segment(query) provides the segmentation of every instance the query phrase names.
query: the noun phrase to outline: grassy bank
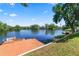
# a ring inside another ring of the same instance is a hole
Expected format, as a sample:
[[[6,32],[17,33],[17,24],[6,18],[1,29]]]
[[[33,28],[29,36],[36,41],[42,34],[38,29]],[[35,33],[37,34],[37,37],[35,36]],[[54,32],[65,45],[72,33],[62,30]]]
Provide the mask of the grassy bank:
[[[48,46],[45,47],[35,51],[24,55],[27,56],[74,56],[72,55],[77,56],[79,56],[79,33],[72,35],[69,37],[68,38],[70,39],[66,42],[53,43]]]

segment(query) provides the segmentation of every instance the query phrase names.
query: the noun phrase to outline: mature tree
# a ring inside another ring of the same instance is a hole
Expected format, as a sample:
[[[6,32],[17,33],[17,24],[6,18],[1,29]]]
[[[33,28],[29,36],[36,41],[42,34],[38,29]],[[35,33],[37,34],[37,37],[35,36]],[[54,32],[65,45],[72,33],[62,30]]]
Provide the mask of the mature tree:
[[[22,6],[27,7],[29,5],[26,3],[21,3]]]
[[[35,24],[33,25],[32,26],[31,24],[30,29],[34,31],[38,31],[40,27],[38,26],[40,25]]]
[[[57,28],[56,25],[52,24],[49,24],[48,28],[49,30],[53,30]]]
[[[57,28],[57,26],[53,24],[45,24],[45,29],[48,30],[53,30]]]
[[[4,30],[3,25],[3,24],[0,20],[0,32]]]
[[[21,29],[22,28],[18,25],[17,25],[14,27],[15,31],[20,31]]]
[[[8,30],[8,25],[6,23],[2,23],[0,20],[0,32],[4,32]]]
[[[64,20],[66,24],[66,25],[70,27],[72,31],[73,34],[75,31],[76,24],[79,24],[77,23],[79,20],[79,4],[75,3],[64,3],[62,4],[56,4],[53,8],[54,14],[55,12],[53,19],[54,22],[57,23],[61,21],[63,18]]]

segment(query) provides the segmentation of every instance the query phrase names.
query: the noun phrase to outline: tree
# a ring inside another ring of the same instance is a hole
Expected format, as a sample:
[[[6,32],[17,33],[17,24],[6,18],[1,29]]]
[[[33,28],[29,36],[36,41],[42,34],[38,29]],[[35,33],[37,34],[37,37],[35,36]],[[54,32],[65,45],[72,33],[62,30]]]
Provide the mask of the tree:
[[[14,31],[14,27],[8,25],[8,31]]]
[[[40,25],[35,24],[33,25],[31,25],[30,28],[32,31],[38,31],[40,27],[38,26]]]
[[[52,24],[51,23],[48,27],[49,30],[54,30],[56,27],[56,25]]]
[[[0,32],[3,32],[4,28],[3,29],[3,24],[0,20]]]
[[[75,28],[77,23],[79,20],[79,11],[78,13],[79,9],[79,4],[75,3],[66,3],[62,4],[55,4],[57,5],[53,7],[53,10],[55,14],[54,13],[53,21],[56,23],[60,22],[63,18],[66,24],[66,26],[70,27],[73,34],[75,32]]]
[[[26,3],[21,3],[22,6],[27,7],[29,5]]]
[[[14,27],[15,31],[20,31],[21,29],[22,28],[18,25],[17,25]]]
[[[57,28],[57,26],[53,24],[45,24],[45,29],[48,30],[53,30]]]
[[[7,24],[0,21],[0,32],[6,32],[8,29],[8,25]]]

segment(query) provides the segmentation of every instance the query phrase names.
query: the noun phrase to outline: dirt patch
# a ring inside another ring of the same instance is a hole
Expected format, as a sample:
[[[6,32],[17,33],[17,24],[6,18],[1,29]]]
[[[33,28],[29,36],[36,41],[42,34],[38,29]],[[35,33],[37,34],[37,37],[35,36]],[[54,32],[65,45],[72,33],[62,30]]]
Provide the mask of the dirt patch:
[[[43,45],[45,45],[39,41],[35,39],[28,39],[26,40],[16,40],[6,43],[5,43],[1,45],[0,46],[0,56],[16,56],[20,54],[28,51]]]

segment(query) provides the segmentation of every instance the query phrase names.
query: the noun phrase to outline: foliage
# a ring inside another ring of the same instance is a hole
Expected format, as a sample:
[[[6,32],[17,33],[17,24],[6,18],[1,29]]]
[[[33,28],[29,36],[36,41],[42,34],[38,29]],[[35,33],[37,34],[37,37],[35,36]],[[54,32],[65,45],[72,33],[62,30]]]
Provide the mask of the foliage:
[[[69,29],[69,27],[65,25],[63,26],[62,27],[63,30]]]
[[[29,5],[26,3],[21,3],[22,6],[27,7]]]
[[[18,25],[17,24],[14,28],[15,31],[20,31],[21,29],[22,28]]]
[[[57,28],[57,26],[53,24],[45,24],[45,29],[48,30],[53,30]]]
[[[8,30],[8,25],[4,23],[3,24],[0,20],[0,32],[4,32]]]
[[[31,25],[30,28],[32,31],[38,31],[40,27],[38,26],[40,25],[35,24],[33,25]]]
[[[58,3],[60,4],[55,4],[57,5],[53,7],[53,10],[55,14],[54,15],[53,21],[56,23],[60,22],[63,18],[66,24],[67,27],[68,25],[71,29],[73,34],[73,31],[74,33],[76,29],[75,28],[77,23],[78,25],[79,17],[79,12],[78,14],[79,8],[79,4],[77,3],[63,3],[65,4]]]

